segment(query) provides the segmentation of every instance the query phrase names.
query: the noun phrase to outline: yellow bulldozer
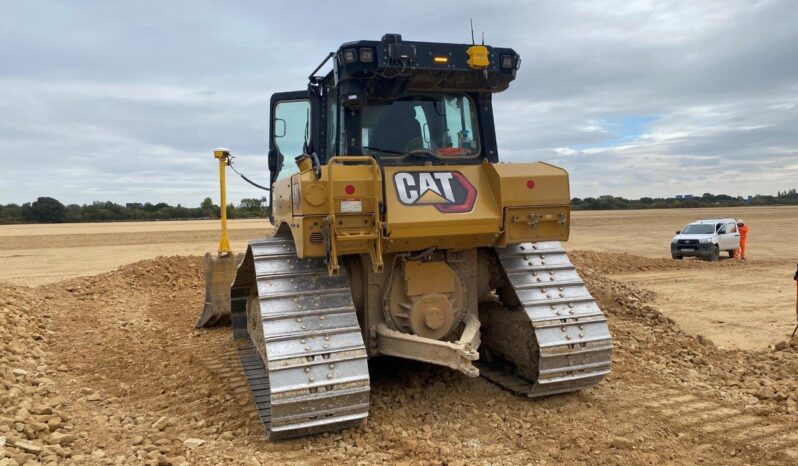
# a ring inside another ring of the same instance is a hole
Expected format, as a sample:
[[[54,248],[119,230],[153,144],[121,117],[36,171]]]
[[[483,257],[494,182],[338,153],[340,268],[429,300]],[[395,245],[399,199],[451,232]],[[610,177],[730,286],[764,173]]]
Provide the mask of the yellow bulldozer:
[[[388,33],[381,40],[349,42],[327,56],[311,74],[306,90],[273,94],[270,104],[269,156],[272,237],[250,242],[236,273],[233,254],[209,262],[208,299],[199,327],[231,321],[240,358],[267,435],[275,440],[356,426],[368,416],[370,384],[367,359],[385,355],[442,365],[472,377],[482,376],[516,394],[533,398],[593,387],[610,371],[612,342],[606,319],[559,243],[568,239],[570,225],[569,182],[566,170],[544,163],[499,163],[491,95],[507,89],[519,70],[520,57],[513,49],[471,44],[412,42]],[[222,162],[230,153],[221,149],[216,155]],[[317,74],[331,60],[331,72]]]

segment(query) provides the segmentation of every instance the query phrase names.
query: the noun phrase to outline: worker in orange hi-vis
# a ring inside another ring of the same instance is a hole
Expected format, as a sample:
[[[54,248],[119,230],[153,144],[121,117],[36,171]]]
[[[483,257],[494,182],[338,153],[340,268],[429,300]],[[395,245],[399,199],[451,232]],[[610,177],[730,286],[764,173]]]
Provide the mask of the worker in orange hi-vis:
[[[794,279],[796,282],[796,288],[797,286],[796,292],[797,290],[796,297],[796,316],[798,319],[798,265],[797,263],[796,273],[795,271]]]
[[[746,259],[745,255],[747,235],[749,230],[748,226],[744,223],[742,219],[738,219],[737,222],[738,229],[740,236],[740,245],[739,249],[735,253],[735,257],[741,259],[745,260]]]
[[[796,273],[795,271],[794,279],[796,282],[796,316],[798,319],[798,265],[797,263]]]
[[[798,321],[798,264],[796,270],[794,277],[795,282],[796,280],[796,318]],[[796,331],[798,331],[798,323],[792,333],[791,338],[795,337]]]

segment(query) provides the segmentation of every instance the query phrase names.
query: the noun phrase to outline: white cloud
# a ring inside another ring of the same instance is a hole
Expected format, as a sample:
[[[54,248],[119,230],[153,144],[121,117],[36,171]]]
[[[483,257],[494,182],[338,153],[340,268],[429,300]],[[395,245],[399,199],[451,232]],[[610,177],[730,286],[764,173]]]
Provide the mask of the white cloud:
[[[555,148],[554,150],[557,155],[564,156],[574,156],[579,154],[579,151],[576,150],[571,148],[566,147],[562,147],[560,148]]]

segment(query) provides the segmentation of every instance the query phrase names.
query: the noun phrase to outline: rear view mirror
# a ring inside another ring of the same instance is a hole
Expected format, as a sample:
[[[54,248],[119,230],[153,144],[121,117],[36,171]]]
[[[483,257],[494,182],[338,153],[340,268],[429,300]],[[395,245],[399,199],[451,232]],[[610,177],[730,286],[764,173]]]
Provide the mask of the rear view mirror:
[[[677,235],[681,233],[681,232],[682,231],[678,230],[675,232]]]
[[[275,131],[274,137],[277,138],[281,138],[285,136],[286,130],[286,125],[285,120],[279,118],[275,118],[275,128],[274,133]]]

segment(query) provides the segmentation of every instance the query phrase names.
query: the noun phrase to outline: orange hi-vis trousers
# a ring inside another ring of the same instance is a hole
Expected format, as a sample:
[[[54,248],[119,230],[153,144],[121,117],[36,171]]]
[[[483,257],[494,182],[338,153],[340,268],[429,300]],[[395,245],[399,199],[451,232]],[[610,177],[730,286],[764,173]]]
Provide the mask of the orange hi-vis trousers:
[[[745,242],[746,241],[742,240],[740,241],[740,245],[734,252],[734,258],[739,260],[740,259],[744,258],[745,248]]]
[[[745,254],[747,237],[749,230],[748,225],[743,225],[739,227],[740,239],[740,246],[739,250],[741,259],[745,259]]]

